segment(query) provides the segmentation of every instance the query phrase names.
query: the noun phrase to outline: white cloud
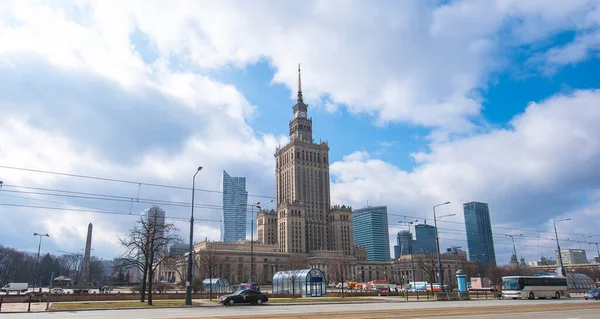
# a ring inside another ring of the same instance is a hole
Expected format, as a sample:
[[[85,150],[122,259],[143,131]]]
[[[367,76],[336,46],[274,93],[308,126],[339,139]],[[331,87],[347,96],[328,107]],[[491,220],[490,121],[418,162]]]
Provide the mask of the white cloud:
[[[474,201],[489,202],[493,224],[517,228],[539,228],[540,217],[551,219],[572,210],[575,226],[561,225],[565,231],[593,234],[599,226],[583,220],[600,216],[597,203],[581,210],[574,209],[580,204],[580,194],[582,190],[598,190],[600,173],[600,139],[600,128],[597,124],[600,120],[600,91],[576,91],[570,96],[557,95],[539,103],[531,103],[525,112],[512,120],[510,129],[498,129],[482,135],[431,145],[430,152],[413,154],[419,164],[413,171],[407,172],[380,160],[370,158],[366,152],[356,153],[332,164],[331,172],[336,182],[332,186],[333,202],[360,205],[366,201],[389,205],[391,214],[431,217],[431,206],[437,202],[451,201],[452,205],[444,210],[459,214],[455,221],[462,221],[462,203]],[[395,221],[401,217],[390,217]]]

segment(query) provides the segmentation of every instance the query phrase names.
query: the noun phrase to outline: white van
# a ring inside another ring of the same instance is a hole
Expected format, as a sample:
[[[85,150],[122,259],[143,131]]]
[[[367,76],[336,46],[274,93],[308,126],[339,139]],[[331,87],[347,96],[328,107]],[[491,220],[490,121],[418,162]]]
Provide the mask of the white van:
[[[0,287],[0,291],[4,292],[8,292],[15,291],[24,292],[28,290],[28,283],[10,283],[5,286],[1,288]]]

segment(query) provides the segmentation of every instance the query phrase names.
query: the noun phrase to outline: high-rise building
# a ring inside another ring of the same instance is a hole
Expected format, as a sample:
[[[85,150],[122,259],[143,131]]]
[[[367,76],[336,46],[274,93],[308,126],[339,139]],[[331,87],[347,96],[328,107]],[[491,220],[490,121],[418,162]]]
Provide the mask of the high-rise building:
[[[189,252],[189,243],[175,243],[177,244],[172,244],[169,248],[169,256],[176,257],[181,257],[185,255],[185,254]]]
[[[582,249],[561,249],[561,254],[563,265],[580,264],[588,264],[589,262],[587,259],[586,251]],[[558,250],[555,251],[556,260],[559,260],[558,254]]]
[[[289,129],[290,141],[282,147],[278,146],[275,153],[276,163],[276,199],[278,218],[278,243],[282,252],[308,252],[328,249],[327,238],[327,216],[330,209],[330,183],[328,155],[329,147],[327,142],[322,141],[316,144],[312,136],[312,119],[307,116],[308,105],[304,103],[301,86],[300,69],[298,69],[298,89],[297,102],[293,107],[293,118],[289,123]]]
[[[415,225],[415,230],[416,240],[414,243],[414,253],[437,253],[436,244],[436,229],[434,226],[425,224]]]
[[[261,244],[270,245],[277,245],[277,214],[274,209],[269,210],[260,210],[257,214],[257,239]]]
[[[487,203],[477,202],[464,203],[463,205],[469,256],[470,261],[477,261],[483,266],[492,265],[496,265],[496,261],[489,209]]]
[[[386,262],[390,260],[389,236],[388,227],[387,206],[378,206],[376,207],[367,207],[353,211],[352,216],[352,221],[354,232],[354,245],[366,247],[367,255],[367,260],[375,262]]]
[[[223,171],[221,182],[222,199],[221,236],[221,241],[226,242],[234,242],[246,239],[246,218],[248,194],[246,190],[246,184],[245,177],[232,177],[225,171]]]
[[[141,214],[141,218],[142,222],[149,226],[143,226],[146,227],[150,227],[150,229],[155,229],[157,238],[161,238],[164,237],[164,230],[165,220],[166,214],[164,210],[158,206],[155,205],[145,210]],[[159,258],[155,255],[155,259]],[[151,225],[158,225],[155,227]]]
[[[404,230],[397,233],[397,245],[394,246],[394,257],[397,261],[401,256],[411,254],[413,249],[413,241],[412,234],[408,230]]]

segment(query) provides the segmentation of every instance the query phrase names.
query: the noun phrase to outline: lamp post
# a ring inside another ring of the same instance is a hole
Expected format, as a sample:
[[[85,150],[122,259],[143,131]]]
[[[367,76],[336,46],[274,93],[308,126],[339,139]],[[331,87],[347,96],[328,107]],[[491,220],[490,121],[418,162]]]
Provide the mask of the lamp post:
[[[253,248],[254,238],[253,234],[254,224],[254,218],[255,218],[253,210],[255,206],[256,207],[260,210],[261,209],[260,202],[256,202],[255,204],[240,204],[240,206],[250,206],[251,208],[251,218],[252,216],[251,225],[251,266],[250,281],[251,285],[255,282],[254,279],[254,275],[255,269]]]
[[[195,179],[197,174],[202,170],[202,166],[198,166],[197,170],[193,176],[192,197],[191,207],[190,230],[189,246],[188,257],[187,274],[186,289],[186,296],[185,305],[192,306],[192,282],[193,278],[192,276],[193,254],[193,238],[194,216],[194,210],[195,188]]]
[[[564,219],[556,220],[552,223],[554,224],[555,236],[557,245],[559,261],[560,266],[561,270],[561,274],[562,276],[566,276],[566,272],[564,268],[563,263],[561,251],[560,247],[557,233],[556,224],[558,222],[571,220],[571,218],[566,218]]]
[[[518,260],[515,243],[514,241],[514,237],[517,236],[523,236],[523,234],[515,235],[511,235],[505,234],[505,236],[510,237],[512,241],[513,247],[513,252],[515,257],[517,268],[517,272],[519,276],[520,274],[519,262]]]
[[[415,282],[415,275],[414,277],[415,272],[413,254],[413,242],[412,238],[411,225],[419,221],[418,220],[417,218],[416,220],[408,222],[404,222],[400,221],[399,223],[404,223],[408,225],[409,229],[409,233],[411,237],[411,241],[409,245],[409,253],[411,257],[411,278],[412,282]]]
[[[45,237],[49,237],[49,235],[48,233],[44,234],[42,234],[34,232],[33,236],[39,236],[39,242],[37,255],[36,262],[35,278],[33,282],[33,291],[35,291],[35,289],[37,281],[39,281],[39,262],[41,246],[42,238]],[[40,282],[40,287],[41,285],[41,280]]]
[[[443,268],[441,262],[440,249],[439,240],[439,236],[438,232],[437,223],[438,218],[436,217],[436,207],[438,207],[444,205],[450,204],[449,200],[448,202],[443,203],[439,204],[433,206],[434,223],[436,238],[436,247],[437,251],[438,267],[439,271],[440,287],[440,291],[444,291],[444,285],[443,283],[444,279]],[[456,214],[448,214],[450,215],[446,215],[439,217],[439,220],[440,219],[444,217],[454,216]]]

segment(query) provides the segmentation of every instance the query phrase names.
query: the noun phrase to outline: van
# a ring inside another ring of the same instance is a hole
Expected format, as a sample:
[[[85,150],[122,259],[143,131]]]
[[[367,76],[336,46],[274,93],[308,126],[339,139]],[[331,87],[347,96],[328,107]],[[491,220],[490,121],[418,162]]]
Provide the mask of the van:
[[[9,292],[13,291],[24,292],[28,290],[28,283],[10,283],[5,286],[1,288],[0,289],[1,292]]]

